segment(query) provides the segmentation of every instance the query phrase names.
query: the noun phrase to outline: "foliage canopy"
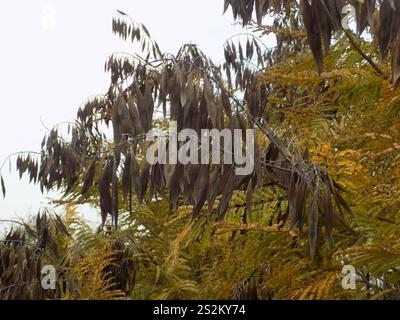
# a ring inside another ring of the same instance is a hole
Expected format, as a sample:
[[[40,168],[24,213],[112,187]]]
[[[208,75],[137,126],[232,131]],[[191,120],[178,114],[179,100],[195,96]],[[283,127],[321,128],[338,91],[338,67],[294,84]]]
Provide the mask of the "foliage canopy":
[[[225,10],[232,7],[233,15],[253,30],[244,43],[231,38],[224,46],[225,62],[218,67],[194,44],[185,44],[175,56],[164,54],[145,26],[120,13],[113,18],[113,33],[125,40],[139,43],[140,54],[113,54],[104,65],[111,76],[111,85],[106,95],[91,99],[79,110],[75,123],[69,126],[70,137],[61,137],[57,126],[44,137],[40,158],[22,154],[17,158],[17,168],[21,175],[26,174],[44,190],[55,188],[63,191],[63,198],[56,202],[66,208],[62,218],[48,210],[39,213],[34,223],[24,222],[3,239],[0,246],[0,297],[10,299],[26,298],[105,299],[122,298],[145,299],[378,299],[398,298],[400,294],[399,188],[400,94],[398,90],[398,1],[355,1],[359,34],[366,29],[376,36],[375,41],[368,41],[341,27],[340,7],[345,1],[307,1],[225,0]],[[255,173],[236,177],[235,165],[150,165],[144,156],[150,145],[143,137],[151,128],[166,129],[167,120],[177,121],[178,129],[255,129]],[[91,204],[98,207],[102,217],[102,224],[95,233],[77,215],[80,204]],[[57,291],[43,291],[40,286],[40,266],[54,263],[58,271]],[[345,290],[341,285],[341,271],[344,264],[354,265],[357,271],[357,290]],[[276,34],[277,47],[267,49],[262,41],[263,35]],[[393,21],[389,27],[373,24],[377,17]],[[109,141],[103,131],[105,125],[113,127],[113,140]],[[261,17],[273,13],[272,25],[262,25]],[[383,60],[390,53],[393,61]],[[255,9],[257,22],[251,20]]]

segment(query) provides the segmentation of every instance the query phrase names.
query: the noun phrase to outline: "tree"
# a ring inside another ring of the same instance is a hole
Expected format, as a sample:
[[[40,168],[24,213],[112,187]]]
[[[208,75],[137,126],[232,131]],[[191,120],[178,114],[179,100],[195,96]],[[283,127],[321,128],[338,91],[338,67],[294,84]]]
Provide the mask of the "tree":
[[[342,28],[340,10],[343,1],[225,1],[225,11],[231,6],[234,16],[254,29],[245,45],[232,39],[225,44],[225,63],[217,67],[196,45],[184,45],[175,56],[165,55],[143,25],[120,13],[113,20],[113,32],[122,38],[140,44],[141,54],[111,55],[105,69],[111,73],[111,85],[107,94],[89,101],[79,110],[69,138],[60,136],[56,127],[43,140],[40,161],[30,155],[17,157],[17,168],[22,175],[26,173],[44,190],[56,187],[65,193],[60,203],[67,205],[64,220],[55,215],[38,215],[35,230],[23,222],[24,231],[12,232],[5,238],[1,253],[6,257],[16,256],[27,259],[22,251],[28,243],[42,250],[35,260],[39,266],[50,256],[64,271],[56,294],[60,297],[78,298],[127,296],[137,298],[220,298],[261,299],[386,298],[399,296],[397,224],[400,173],[396,166],[399,134],[398,105],[397,76],[396,3],[356,2],[358,32],[362,32],[378,16],[393,21],[391,28],[381,26],[377,39],[384,58],[391,47],[393,77],[387,77],[388,65],[379,62],[373,44]],[[150,164],[145,156],[152,143],[144,139],[150,129],[166,130],[167,120],[175,121],[178,129],[192,129],[199,134],[201,129],[252,129],[255,133],[255,171],[245,176],[234,175],[239,164],[186,165]],[[76,218],[74,206],[84,203],[97,204],[102,215],[102,225],[94,235]],[[8,287],[4,298],[19,298],[21,293],[10,288],[22,274],[34,274],[38,270],[11,271],[14,264],[8,257],[1,268],[12,277],[0,280],[1,287]],[[343,262],[356,266],[360,280],[357,290],[350,292],[343,289],[338,280]],[[277,36],[277,46],[272,49],[265,48],[259,36],[272,32]],[[269,12],[276,14],[272,25],[263,26],[260,19]],[[113,131],[113,141],[108,141],[101,129],[111,124]],[[332,35],[340,30],[334,43],[330,45]],[[252,22],[253,9],[258,23]],[[34,290],[29,297],[40,294]],[[11,246],[15,239],[19,246]]]

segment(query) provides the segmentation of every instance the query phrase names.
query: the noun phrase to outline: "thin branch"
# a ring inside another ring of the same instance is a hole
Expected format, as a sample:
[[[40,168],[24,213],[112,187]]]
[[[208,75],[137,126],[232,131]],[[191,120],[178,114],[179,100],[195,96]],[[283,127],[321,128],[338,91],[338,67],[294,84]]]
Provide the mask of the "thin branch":
[[[377,71],[377,73],[381,75],[384,79],[388,79],[388,77],[379,67],[360,47],[356,42],[349,31],[345,29],[340,25],[338,25],[337,21],[333,18],[325,2],[325,0],[321,1],[321,2],[327,14],[338,30],[343,30],[354,49]]]
[[[14,223],[25,227],[25,224],[24,223],[13,220],[6,220],[8,219],[4,220],[2,219],[1,221],[0,219],[0,223]]]
[[[347,30],[343,29],[348,39],[353,47],[377,72],[380,75],[386,80],[388,79],[388,77],[382,69],[363,51],[354,39],[350,32]]]
[[[0,172],[1,172],[7,161],[12,157],[16,155],[24,154],[28,154],[41,155],[41,153],[40,152],[32,151],[18,151],[20,152],[16,152],[11,154],[7,156],[0,167]]]

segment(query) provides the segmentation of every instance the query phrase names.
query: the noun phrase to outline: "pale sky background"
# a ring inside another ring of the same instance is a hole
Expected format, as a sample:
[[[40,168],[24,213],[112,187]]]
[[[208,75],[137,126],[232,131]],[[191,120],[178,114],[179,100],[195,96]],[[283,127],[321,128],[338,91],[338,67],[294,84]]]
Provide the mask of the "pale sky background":
[[[104,62],[111,53],[123,51],[127,52],[132,51],[132,46],[125,43],[112,34],[111,27],[112,17],[117,8],[127,13],[135,20],[145,24],[154,38],[159,42],[161,50],[173,53],[185,42],[194,42],[218,63],[223,59],[223,42],[231,36],[243,32],[240,26],[234,26],[231,13],[222,16],[223,0],[91,0],[15,0],[0,2],[0,36],[1,42],[0,59],[1,63],[0,76],[1,101],[0,106],[0,159],[1,163],[11,153],[19,151],[39,151],[42,138],[46,131],[41,123],[40,118],[49,127],[61,122],[73,120],[80,105],[89,97],[95,94],[105,94],[109,85],[109,76],[104,71]],[[22,217],[36,213],[39,208],[47,204],[46,195],[42,195],[37,186],[30,185],[24,180],[20,181],[15,169],[9,174],[7,164],[2,172],[7,186],[7,199],[0,199],[0,219]],[[83,212],[88,219],[97,220],[97,213]],[[10,163],[15,163],[15,156]]]

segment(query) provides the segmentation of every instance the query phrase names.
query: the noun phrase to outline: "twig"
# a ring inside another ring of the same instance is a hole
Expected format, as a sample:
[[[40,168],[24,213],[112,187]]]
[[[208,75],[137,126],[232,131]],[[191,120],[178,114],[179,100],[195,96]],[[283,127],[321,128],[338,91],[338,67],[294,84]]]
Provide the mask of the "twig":
[[[348,39],[353,47],[377,72],[379,74],[386,80],[388,79],[388,77],[380,67],[364,52],[356,42],[349,31],[344,29],[343,29]]]
[[[28,154],[41,155],[41,153],[40,152],[30,151],[18,151],[20,152],[16,152],[11,154],[7,156],[0,167],[0,172],[1,172],[4,166],[8,160],[12,157],[16,155],[24,154]]]
[[[356,51],[360,53],[360,54],[384,79],[388,79],[388,77],[379,67],[360,47],[356,42],[349,31],[345,29],[340,25],[338,25],[337,21],[333,18],[328,8],[325,3],[325,0],[321,1],[321,2],[327,14],[331,20],[336,26],[339,30],[343,30],[351,44]]]

